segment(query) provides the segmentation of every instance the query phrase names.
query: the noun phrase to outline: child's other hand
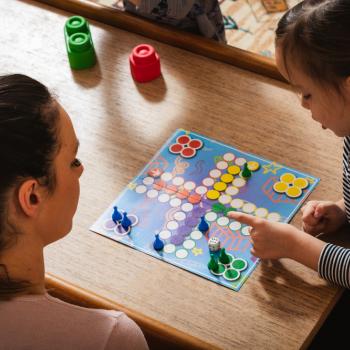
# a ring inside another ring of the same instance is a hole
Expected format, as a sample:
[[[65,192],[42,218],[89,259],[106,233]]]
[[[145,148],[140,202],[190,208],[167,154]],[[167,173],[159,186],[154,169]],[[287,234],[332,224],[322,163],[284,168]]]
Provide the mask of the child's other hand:
[[[310,201],[301,209],[302,213],[302,218],[303,222],[302,227],[304,231],[312,235],[316,235],[322,233],[327,233],[335,231],[345,224],[347,220],[345,210],[345,208],[343,208],[342,201],[338,202],[324,201]]]
[[[291,225],[283,223],[271,222],[267,220],[250,215],[238,212],[229,212],[228,217],[250,226],[252,227],[250,233],[250,235],[253,245],[251,252],[254,256],[264,259],[278,259],[284,257],[290,257],[293,252],[294,240],[300,234],[306,235]]]

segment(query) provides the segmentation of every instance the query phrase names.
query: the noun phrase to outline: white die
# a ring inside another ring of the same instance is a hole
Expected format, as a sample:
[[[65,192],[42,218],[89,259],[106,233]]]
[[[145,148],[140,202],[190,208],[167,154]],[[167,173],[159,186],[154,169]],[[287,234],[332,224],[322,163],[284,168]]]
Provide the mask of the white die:
[[[211,237],[208,242],[208,246],[210,251],[213,252],[219,251],[220,249],[220,241],[218,237]]]

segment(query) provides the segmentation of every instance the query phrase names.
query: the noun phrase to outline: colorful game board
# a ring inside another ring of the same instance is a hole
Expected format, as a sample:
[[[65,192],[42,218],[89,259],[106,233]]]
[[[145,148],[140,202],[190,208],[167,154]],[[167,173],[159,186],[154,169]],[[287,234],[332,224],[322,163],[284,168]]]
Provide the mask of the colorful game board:
[[[320,180],[315,177],[247,153],[197,134],[183,130],[177,130],[135,179],[131,181],[119,196],[91,227],[93,231],[220,284],[238,291],[260,261],[250,254],[251,245],[248,226],[242,225],[226,216],[230,210],[240,211],[268,219],[272,221],[288,222]],[[212,258],[218,262],[214,271],[208,269],[208,264],[211,259],[211,252],[208,247],[208,241],[212,237],[217,245],[218,240],[227,253],[226,261],[220,262],[218,252],[212,253]],[[156,233],[165,246],[159,252],[153,247]],[[208,232],[201,232],[198,227],[202,217],[209,226]],[[122,218],[125,212],[129,221],[124,228]]]

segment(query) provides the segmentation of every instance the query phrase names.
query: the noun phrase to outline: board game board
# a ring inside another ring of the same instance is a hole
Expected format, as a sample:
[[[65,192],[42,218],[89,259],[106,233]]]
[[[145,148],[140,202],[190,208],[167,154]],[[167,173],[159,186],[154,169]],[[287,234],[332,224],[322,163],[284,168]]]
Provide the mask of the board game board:
[[[260,261],[250,254],[251,245],[248,227],[228,218],[227,213],[231,210],[237,210],[268,219],[272,221],[289,222],[302,203],[320,180],[312,176],[239,150],[235,148],[194,133],[179,129],[167,141],[161,149],[92,226],[91,230],[109,238],[127,245],[215,282],[238,291]],[[212,237],[217,237],[230,258],[228,264],[220,264],[220,269],[215,272],[209,270],[208,265],[211,255],[208,246],[208,240]],[[124,229],[118,221],[111,219],[115,206],[120,213],[126,212],[131,224],[130,228]],[[164,248],[158,252],[152,247],[157,233],[164,244]],[[197,228],[202,216],[209,225],[209,230],[203,233]],[[250,177],[242,176],[242,170],[247,167],[252,172]]]

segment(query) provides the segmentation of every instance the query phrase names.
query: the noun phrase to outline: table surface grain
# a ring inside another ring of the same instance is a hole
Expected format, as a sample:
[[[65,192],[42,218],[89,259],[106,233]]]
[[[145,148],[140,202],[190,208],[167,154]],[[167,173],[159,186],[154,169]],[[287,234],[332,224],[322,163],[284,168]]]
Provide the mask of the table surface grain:
[[[89,21],[99,62],[93,69],[73,72],[68,65],[63,33],[64,22],[72,14],[30,1],[0,1],[0,60],[2,73],[22,72],[42,81],[52,89],[73,120],[81,145],[79,155],[86,168],[81,180],[81,198],[71,234],[46,248],[46,269],[49,273],[133,310],[223,349],[298,349],[306,346],[339,296],[340,289],[329,285],[318,277],[317,273],[289,259],[261,263],[238,293],[89,231],[91,225],[178,127],[200,133],[243,150],[320,177],[321,181],[310,198],[337,200],[341,195],[341,163],[342,141],[311,120],[309,113],[301,108],[297,97],[286,84],[276,81],[105,25]],[[133,47],[141,43],[151,43],[160,54],[163,77],[150,83],[138,85],[132,80],[129,69],[128,57]],[[300,226],[300,212],[292,222]]]

